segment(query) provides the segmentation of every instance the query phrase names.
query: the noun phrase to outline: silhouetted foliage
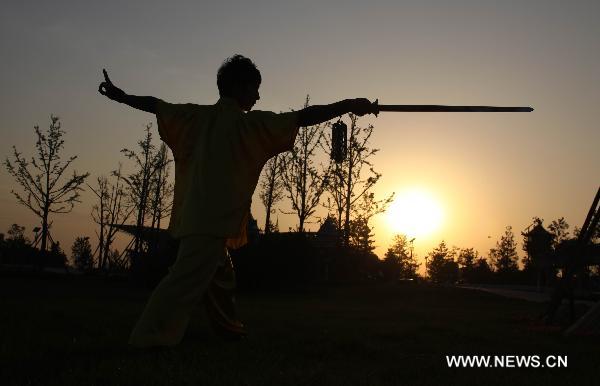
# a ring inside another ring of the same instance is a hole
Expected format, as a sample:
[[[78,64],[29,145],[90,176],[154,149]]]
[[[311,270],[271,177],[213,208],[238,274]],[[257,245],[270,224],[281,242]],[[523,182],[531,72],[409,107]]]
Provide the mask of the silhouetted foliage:
[[[51,242],[49,250],[45,251],[38,250],[32,246],[30,240],[24,235],[26,228],[17,224],[12,224],[7,233],[8,237],[0,243],[0,262],[4,264],[28,266],[36,269],[40,269],[44,266],[62,268],[66,268],[66,256],[60,248],[59,242]]]
[[[331,256],[329,260],[329,271],[328,282],[335,283],[351,282],[355,283],[360,282],[368,282],[380,278],[381,272],[381,262],[375,254],[371,253],[366,253],[359,251],[352,247],[341,245],[330,252]]]
[[[453,284],[458,280],[459,270],[458,264],[454,259],[456,253],[455,249],[449,250],[443,240],[436,248],[427,255],[427,262],[426,267],[430,280],[436,283],[446,283]]]
[[[24,232],[26,228],[15,223],[11,225],[7,232],[8,238],[7,236],[7,241],[14,242],[12,243],[23,245],[30,244],[30,240],[29,239],[25,237]]]
[[[398,234],[394,236],[393,242],[392,246],[388,249],[382,262],[383,273],[385,278],[389,280],[395,280],[399,278],[417,278],[417,274],[418,264],[409,244],[410,243],[405,235]]]
[[[559,244],[565,240],[569,239],[569,224],[565,220],[563,216],[558,219],[552,221],[548,228],[549,232],[554,236],[553,245],[554,249]]]
[[[77,237],[74,242],[71,249],[72,255],[73,264],[79,271],[84,272],[89,272],[93,267],[92,253],[91,246],[89,241],[89,237]]]
[[[26,228],[17,224],[12,224],[8,230],[6,239],[2,240],[0,254],[0,262],[7,264],[33,264],[35,259],[39,257],[39,255],[31,245],[30,240],[25,235]]]
[[[484,257],[480,257],[474,262],[473,269],[471,274],[470,283],[490,283],[493,279],[493,275],[494,273],[491,268],[487,261]]]
[[[37,153],[36,157],[32,157],[30,164],[13,145],[13,163],[7,158],[4,163],[8,171],[22,187],[24,194],[11,191],[19,203],[27,207],[40,218],[42,230],[40,250],[46,251],[50,225],[49,220],[50,213],[69,213],[79,201],[81,186],[90,173],[78,174],[75,170],[72,176],[62,183],[61,178],[65,171],[78,156],[73,156],[63,163],[59,154],[64,145],[63,134],[58,116],[51,115],[51,124],[46,132],[42,133],[38,126],[33,126],[37,138],[35,146]]]
[[[379,260],[375,254],[360,251],[355,248],[339,245],[339,235],[335,229],[331,229],[330,225],[335,223],[326,221],[319,232],[304,232],[274,233],[261,235],[256,241],[234,251],[230,251],[236,271],[237,281],[240,287],[246,289],[269,288],[290,288],[329,283],[350,283],[365,282],[375,280],[379,277],[381,268]]]
[[[518,271],[518,264],[517,245],[515,241],[511,226],[507,226],[504,234],[496,244],[495,248],[490,249],[489,257],[492,262],[495,269],[500,275],[512,274]]]
[[[59,242],[52,242],[51,245],[50,250],[45,252],[44,251],[40,251],[43,257],[43,260],[46,261],[48,266],[55,267],[65,268],[66,270],[67,264],[67,257],[61,247]]]
[[[359,216],[351,220],[350,225],[350,238],[349,242],[351,247],[362,253],[372,253],[375,249],[374,242],[373,238],[374,236],[368,223],[368,219],[361,216]]]
[[[463,281],[471,283],[475,282],[475,265],[478,259],[478,252],[471,248],[467,248],[463,249],[460,249],[458,253],[457,262],[458,262],[461,275],[460,276]]]

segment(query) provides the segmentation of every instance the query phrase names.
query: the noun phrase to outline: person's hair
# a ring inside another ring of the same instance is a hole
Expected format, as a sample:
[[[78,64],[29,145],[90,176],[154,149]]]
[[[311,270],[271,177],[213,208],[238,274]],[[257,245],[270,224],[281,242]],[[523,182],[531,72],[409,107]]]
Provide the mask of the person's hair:
[[[237,54],[225,60],[218,71],[217,78],[217,84],[220,96],[226,96],[231,97],[236,86],[251,84],[261,84],[261,75],[255,64],[250,59],[238,54]]]

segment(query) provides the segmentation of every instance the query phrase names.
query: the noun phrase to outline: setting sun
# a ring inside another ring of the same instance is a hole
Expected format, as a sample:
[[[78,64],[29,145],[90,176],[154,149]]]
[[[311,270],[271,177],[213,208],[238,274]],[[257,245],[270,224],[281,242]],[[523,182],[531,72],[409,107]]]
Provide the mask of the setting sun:
[[[409,237],[424,237],[429,235],[438,229],[442,223],[443,215],[442,209],[438,201],[428,192],[421,189],[414,188],[408,190],[402,191],[394,201],[387,212],[387,221],[390,227],[393,232],[407,235]]]

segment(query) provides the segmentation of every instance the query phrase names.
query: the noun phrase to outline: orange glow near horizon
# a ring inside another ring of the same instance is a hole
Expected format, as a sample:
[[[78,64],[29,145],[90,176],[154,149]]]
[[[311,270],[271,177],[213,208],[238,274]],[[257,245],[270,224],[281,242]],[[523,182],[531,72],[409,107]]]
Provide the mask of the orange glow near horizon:
[[[428,238],[430,236],[441,227],[444,217],[444,212],[438,200],[431,193],[426,190],[421,188],[414,187],[401,191],[400,193],[391,205],[386,214],[386,218],[388,225],[393,232],[403,234],[410,238],[416,237],[422,239]]]

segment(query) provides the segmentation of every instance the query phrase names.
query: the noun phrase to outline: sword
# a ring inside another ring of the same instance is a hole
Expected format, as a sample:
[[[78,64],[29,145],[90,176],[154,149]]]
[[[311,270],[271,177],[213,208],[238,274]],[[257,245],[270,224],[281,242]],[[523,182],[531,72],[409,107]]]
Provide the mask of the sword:
[[[535,109],[531,107],[509,107],[487,106],[457,106],[435,105],[379,105],[378,100],[376,100],[373,105],[374,114],[377,115],[381,112],[531,112]]]
[[[372,113],[377,116],[380,112],[531,112],[535,109],[531,107],[510,107],[488,106],[458,106],[436,105],[379,105],[377,99],[372,105]],[[341,163],[346,159],[347,147],[347,127],[340,119],[332,125],[332,146],[331,157],[337,163]]]

